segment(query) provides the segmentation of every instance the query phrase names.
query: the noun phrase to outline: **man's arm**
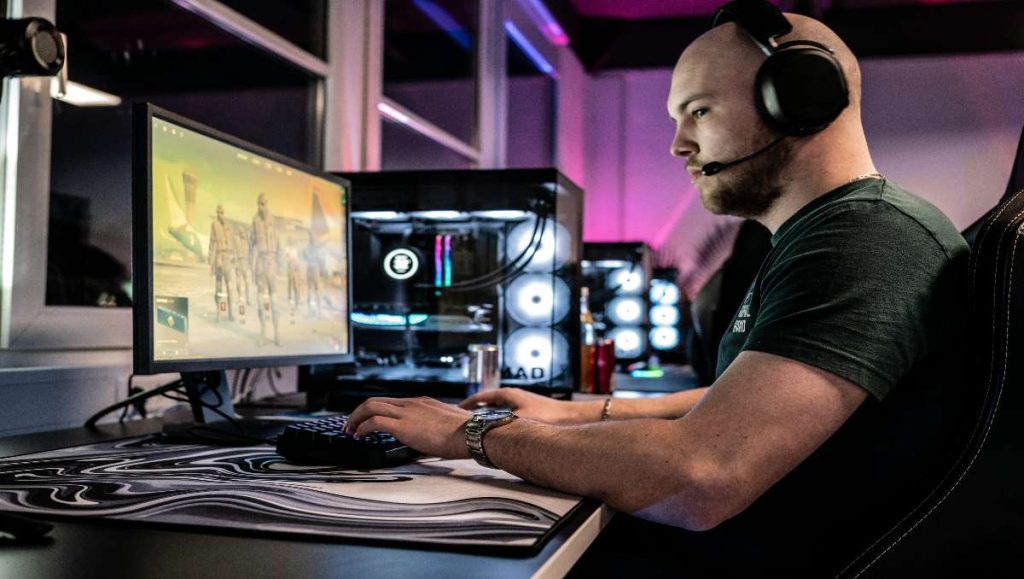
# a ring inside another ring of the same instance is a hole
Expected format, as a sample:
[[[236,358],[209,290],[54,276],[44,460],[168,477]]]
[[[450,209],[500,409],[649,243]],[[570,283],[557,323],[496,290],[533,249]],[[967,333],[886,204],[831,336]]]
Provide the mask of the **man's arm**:
[[[502,388],[473,395],[460,403],[461,407],[470,410],[486,405],[511,408],[521,417],[557,424],[579,424],[600,421],[604,407],[604,399],[581,401],[558,401],[545,396],[514,388]],[[610,419],[614,420],[638,418],[678,418],[683,416],[697,404],[708,389],[704,387],[675,393],[657,398],[643,399],[615,399],[610,409]]]
[[[562,427],[521,420],[489,432],[483,441],[487,454],[496,465],[533,483],[600,499],[619,509],[647,519],[693,530],[709,529],[739,513],[819,447],[847,420],[868,395],[863,389],[828,372],[774,355],[750,351],[741,353],[694,409],[677,420],[645,420]]]
[[[575,425],[558,425],[523,419],[487,432],[483,445],[492,462],[502,469],[537,484],[580,495],[599,498],[618,509],[655,521],[694,530],[709,529],[739,513],[813,452],[838,429],[867,397],[867,391],[826,371],[771,354],[749,351],[741,353],[692,410],[680,419],[644,419]],[[391,432],[401,441],[425,453],[450,458],[468,458],[461,427],[469,415],[464,411],[433,400],[372,399],[352,412],[348,427],[362,434],[375,430]]]

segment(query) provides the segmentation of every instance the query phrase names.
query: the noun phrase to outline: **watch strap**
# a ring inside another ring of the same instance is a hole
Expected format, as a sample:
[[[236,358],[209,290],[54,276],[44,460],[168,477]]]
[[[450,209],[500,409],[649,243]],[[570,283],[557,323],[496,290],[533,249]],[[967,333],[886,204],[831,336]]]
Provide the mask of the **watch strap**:
[[[510,423],[519,417],[513,413],[508,411],[508,415],[498,418],[487,419],[480,415],[473,415],[466,423],[464,429],[467,448],[472,458],[481,465],[490,468],[495,469],[499,468],[491,462],[484,449],[483,438],[488,431],[496,427]]]

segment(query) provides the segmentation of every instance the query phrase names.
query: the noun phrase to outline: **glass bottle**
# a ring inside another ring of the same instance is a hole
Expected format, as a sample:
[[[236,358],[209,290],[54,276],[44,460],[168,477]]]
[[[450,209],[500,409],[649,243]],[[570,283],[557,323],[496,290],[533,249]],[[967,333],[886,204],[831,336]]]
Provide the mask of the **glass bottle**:
[[[589,287],[582,287],[580,295],[580,319],[581,323],[580,356],[581,361],[578,391],[589,393],[594,391],[594,377],[596,342],[596,336],[593,316],[589,304]]]

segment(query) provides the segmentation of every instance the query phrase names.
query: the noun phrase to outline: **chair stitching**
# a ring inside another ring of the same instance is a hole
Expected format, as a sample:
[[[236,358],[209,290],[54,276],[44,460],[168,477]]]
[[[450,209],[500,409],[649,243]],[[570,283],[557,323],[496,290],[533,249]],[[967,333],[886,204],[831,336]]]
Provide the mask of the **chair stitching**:
[[[1010,327],[1009,318],[1005,324],[1003,370],[999,382],[1000,386],[997,391],[992,417],[987,421],[986,428],[982,436],[981,446],[988,436],[1001,400],[1001,396],[1004,390],[1005,381],[1008,368],[1008,356]],[[1023,227],[1019,227],[1016,234],[1016,239],[1011,256],[1008,293],[1006,303],[1008,318],[1012,295],[1013,275],[1013,269],[1016,252]],[[975,453],[970,462],[953,485],[922,519],[927,518],[949,495],[960,483],[980,454],[980,445],[979,451]],[[920,521],[900,537],[901,540],[920,523]]]
[[[855,575],[854,579],[862,574],[904,538],[933,512],[959,484],[979,455],[995,415],[1001,395],[1001,388],[996,398],[995,406],[982,437],[977,450],[966,467],[961,472],[960,476],[943,497],[938,500],[935,505],[912,526],[870,562],[859,572]],[[881,542],[884,537],[896,529],[912,517],[916,510],[928,502],[927,496],[923,501],[880,538],[841,571],[840,575],[852,566],[865,554]],[[990,363],[989,380],[986,386],[985,400],[988,396],[988,391],[991,390],[993,373],[992,371],[995,364],[995,352],[993,351]],[[973,434],[954,464],[959,463],[973,443],[977,436]],[[1012,224],[1024,213],[1023,209],[1011,220]],[[992,336],[994,339],[995,331],[996,317],[993,315],[993,323]],[[1000,239],[996,251],[998,255],[1004,240]],[[998,268],[996,268],[995,277],[998,278]],[[1013,251],[1014,255],[1016,251],[1016,244]],[[1011,261],[1011,275],[1013,265]],[[993,304],[996,298],[993,297]],[[1007,334],[1009,326],[1007,324]],[[993,284],[995,286],[996,279]]]
[[[943,497],[938,500],[935,505],[901,536],[895,540],[853,577],[855,579],[862,574],[911,532],[931,514],[948,496],[959,484],[976,460],[979,454],[993,422],[1002,392],[1001,387],[996,397],[995,407],[987,424],[977,450],[966,467],[962,471],[960,476]],[[836,576],[840,576],[853,566],[866,554],[882,541],[884,537],[898,528],[914,515],[916,510],[928,502],[927,497],[897,523],[839,572]],[[986,386],[986,393],[983,399],[987,398],[992,386],[992,376],[995,363],[995,352],[993,351],[990,363],[989,380]],[[973,434],[954,464],[955,466],[964,457],[976,438]],[[994,272],[993,295],[993,304],[997,292],[998,266]],[[979,238],[976,247],[980,247],[983,239],[992,228],[990,224]],[[1011,203],[1007,201],[993,219],[992,224]],[[1013,256],[1016,252],[1017,245],[1014,245],[1013,252],[1011,256],[1011,290],[1012,286]],[[1024,214],[1023,209],[1010,220],[1011,224],[1015,222]],[[1001,237],[997,245],[996,254],[998,255],[1004,241]],[[995,334],[996,316],[993,316],[992,338]],[[1024,193],[1023,189],[1012,197],[1014,198]],[[1021,231],[1018,227],[1017,238],[1021,237]],[[1007,336],[1009,333],[1009,326],[1007,322]],[[1007,368],[1004,364],[1004,376]],[[973,273],[971,278],[973,282]]]
[[[975,247],[980,247],[995,223],[1002,214],[1011,204],[1009,198],[1006,203],[1001,204],[997,213],[990,219],[983,223],[983,227],[976,240]],[[970,259],[971,266],[969,269],[969,278],[973,284],[975,270],[977,265],[977,259]],[[1024,189],[1022,189],[1010,197],[1013,199],[1024,193]],[[977,253],[972,251],[972,257],[976,257]]]

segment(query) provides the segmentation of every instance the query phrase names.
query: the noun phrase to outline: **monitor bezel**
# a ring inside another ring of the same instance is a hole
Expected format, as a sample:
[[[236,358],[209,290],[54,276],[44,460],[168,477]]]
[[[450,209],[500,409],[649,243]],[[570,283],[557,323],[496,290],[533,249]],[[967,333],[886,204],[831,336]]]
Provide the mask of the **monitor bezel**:
[[[153,236],[152,223],[152,118],[159,118],[232,146],[238,147],[260,156],[340,185],[344,192],[343,206],[346,221],[345,242],[348,313],[352,308],[352,291],[351,184],[349,180],[315,168],[149,103],[136,103],[132,110],[132,195],[133,333],[134,373],[141,374],[180,372],[195,372],[246,368],[292,366],[311,364],[334,364],[354,361],[353,332],[351,320],[346,321],[348,351],[343,353],[275,356],[271,355],[240,358],[212,358],[165,360],[154,360],[154,325],[152,311],[153,268],[152,259]]]

